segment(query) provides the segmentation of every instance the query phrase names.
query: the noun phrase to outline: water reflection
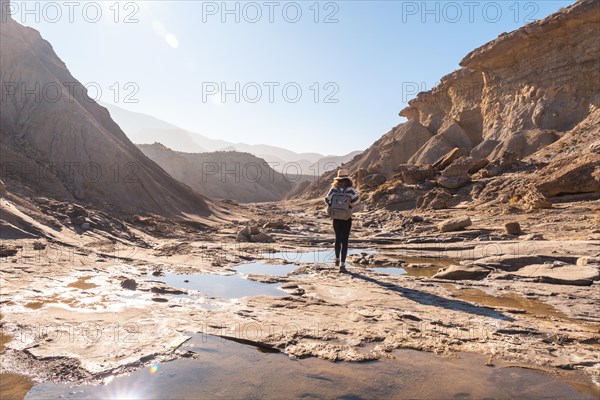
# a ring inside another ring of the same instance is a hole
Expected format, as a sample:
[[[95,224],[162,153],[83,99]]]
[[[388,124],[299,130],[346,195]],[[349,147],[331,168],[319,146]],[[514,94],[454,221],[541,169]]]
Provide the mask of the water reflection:
[[[171,287],[198,291],[207,296],[231,299],[253,296],[282,296],[285,294],[276,284],[268,284],[249,280],[240,274],[228,275],[196,274],[183,275],[169,273],[162,277],[153,277],[153,280],[159,280]]]
[[[301,252],[293,251],[285,251],[270,253],[265,253],[260,256],[269,259],[282,259],[290,262],[299,263],[333,263],[335,256],[334,250],[323,250],[323,248],[318,248]],[[374,251],[365,249],[348,249],[348,255],[351,255],[363,253],[374,253]]]
[[[299,267],[293,264],[281,265],[268,264],[257,262],[239,265],[235,268],[239,273],[246,274],[257,274],[277,276],[285,276],[293,271]]]
[[[523,399],[546,398],[593,399],[595,395],[577,392],[572,386],[531,370],[483,366],[486,358],[465,353],[458,359],[444,359],[433,354],[411,350],[400,350],[393,353],[396,358],[364,363],[335,363],[314,358],[293,360],[284,355],[260,352],[253,347],[211,336],[197,335],[182,347],[198,354],[198,359],[183,359],[149,367],[126,376],[116,377],[104,385],[73,387],[67,384],[44,383],[35,386],[27,396],[27,400],[66,398],[71,399],[270,399],[292,398],[395,399],[411,398],[428,399],[473,398],[516,398]]]

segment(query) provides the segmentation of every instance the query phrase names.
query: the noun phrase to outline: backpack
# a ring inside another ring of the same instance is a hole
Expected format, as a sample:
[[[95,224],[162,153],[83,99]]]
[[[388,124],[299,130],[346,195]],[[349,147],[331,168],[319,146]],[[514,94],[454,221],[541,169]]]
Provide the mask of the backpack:
[[[351,199],[343,190],[339,192],[332,195],[330,207],[329,205],[328,210],[328,214],[332,219],[343,220],[348,220],[352,218],[353,211],[351,205]]]

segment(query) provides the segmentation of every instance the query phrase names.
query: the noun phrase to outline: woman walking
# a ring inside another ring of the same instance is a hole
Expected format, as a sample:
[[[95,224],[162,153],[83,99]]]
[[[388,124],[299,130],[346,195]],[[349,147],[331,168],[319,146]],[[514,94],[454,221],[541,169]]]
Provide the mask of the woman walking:
[[[348,250],[349,237],[352,225],[352,218],[353,208],[357,203],[359,199],[359,194],[353,186],[353,183],[349,176],[348,170],[344,169],[339,169],[325,200],[328,206],[328,215],[332,218],[335,235],[335,265],[340,267],[339,272],[346,272],[345,263]]]

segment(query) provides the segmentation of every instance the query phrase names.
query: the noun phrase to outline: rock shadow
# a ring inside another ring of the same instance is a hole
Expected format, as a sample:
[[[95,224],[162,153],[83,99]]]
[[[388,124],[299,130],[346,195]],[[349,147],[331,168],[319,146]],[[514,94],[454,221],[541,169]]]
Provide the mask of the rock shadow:
[[[376,284],[386,289],[397,292],[400,295],[410,300],[421,304],[443,308],[501,320],[510,322],[515,320],[515,319],[491,308],[484,306],[480,306],[461,300],[447,298],[433,294],[414,289],[406,288],[389,282],[385,282],[371,277],[353,272],[348,272],[352,277]]]

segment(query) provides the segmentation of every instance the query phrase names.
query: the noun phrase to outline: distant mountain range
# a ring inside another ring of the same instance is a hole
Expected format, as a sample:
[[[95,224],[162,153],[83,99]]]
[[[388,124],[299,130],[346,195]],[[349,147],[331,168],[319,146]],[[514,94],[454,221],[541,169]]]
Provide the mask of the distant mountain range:
[[[234,151],[248,153],[265,160],[277,171],[292,175],[296,174],[310,176],[320,175],[324,170],[330,170],[350,160],[361,151],[357,151],[341,156],[326,156],[316,153],[297,153],[284,148],[262,144],[254,145],[230,142],[218,139],[212,139],[202,135],[179,127],[146,114],[129,111],[114,105],[102,103],[109,111],[112,117],[123,130],[131,141],[137,144],[146,144],[161,143],[172,150],[190,153],[196,153],[220,151]]]
[[[216,199],[228,199],[243,203],[254,202],[276,201],[281,200],[294,185],[295,181],[274,170],[263,160],[251,154],[233,151],[228,151],[193,153],[174,151],[159,143],[138,145],[144,154],[155,162],[176,179],[204,195]]]

